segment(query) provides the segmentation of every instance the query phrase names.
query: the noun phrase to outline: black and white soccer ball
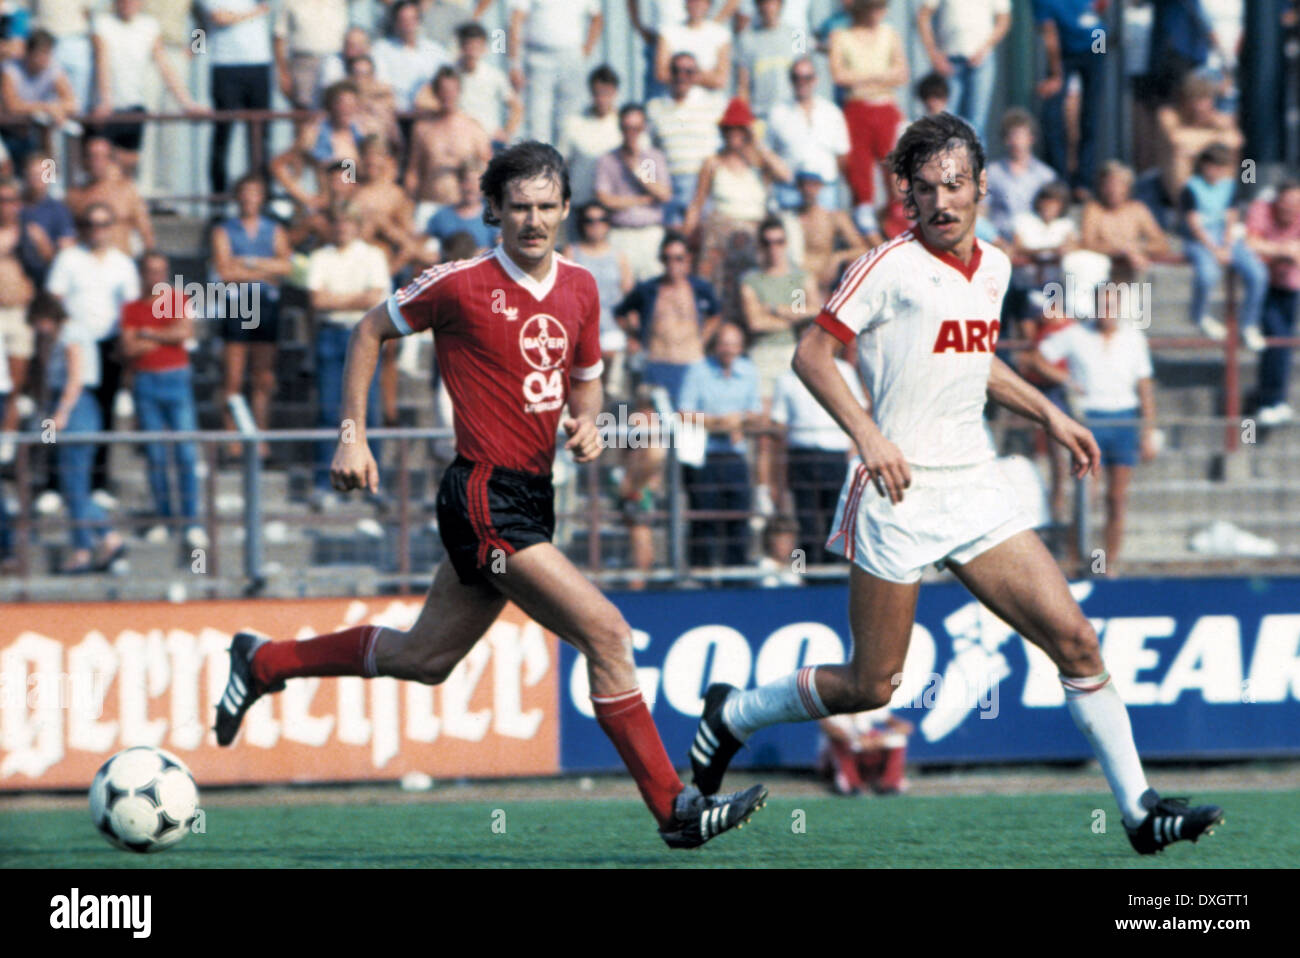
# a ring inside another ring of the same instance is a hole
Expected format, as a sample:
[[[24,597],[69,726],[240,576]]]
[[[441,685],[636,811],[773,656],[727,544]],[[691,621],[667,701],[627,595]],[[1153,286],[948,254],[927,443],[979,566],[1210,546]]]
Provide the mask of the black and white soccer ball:
[[[90,811],[93,823],[109,842],[122,849],[143,853],[159,851],[175,845],[189,832],[198,812],[198,791],[191,772],[179,758],[164,750],[146,746],[137,746],[120,751],[103,764],[94,777],[89,794]]]

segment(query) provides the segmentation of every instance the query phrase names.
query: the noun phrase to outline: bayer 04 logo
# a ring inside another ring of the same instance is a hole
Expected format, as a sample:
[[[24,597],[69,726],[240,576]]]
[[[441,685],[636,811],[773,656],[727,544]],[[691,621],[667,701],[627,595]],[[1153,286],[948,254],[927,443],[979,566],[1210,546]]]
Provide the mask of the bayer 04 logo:
[[[175,845],[189,832],[198,812],[198,790],[190,770],[176,755],[154,747],[138,746],[120,751],[102,765],[92,781],[89,798],[92,821],[109,842],[122,849],[143,853],[158,851]]]

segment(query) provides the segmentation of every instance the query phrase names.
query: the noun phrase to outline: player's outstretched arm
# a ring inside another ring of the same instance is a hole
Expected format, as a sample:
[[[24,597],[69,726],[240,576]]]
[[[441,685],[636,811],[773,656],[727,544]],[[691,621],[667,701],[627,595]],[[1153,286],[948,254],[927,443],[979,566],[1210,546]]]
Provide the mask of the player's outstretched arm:
[[[1100,462],[1100,452],[1095,440],[1088,429],[1062,412],[1039,391],[1013,371],[1005,362],[995,356],[992,363],[987,393],[991,400],[1041,425],[1052,439],[1066,447],[1071,453],[1074,476],[1081,478],[1089,473]]]
[[[401,335],[389,318],[386,301],[370,309],[354,329],[349,339],[343,374],[339,442],[331,466],[331,482],[335,488],[344,491],[359,489],[377,493],[379,486],[379,477],[377,464],[369,448],[366,435],[367,397],[378,363],[383,342]]]
[[[835,355],[839,342],[831,333],[814,323],[805,332],[799,342],[791,367],[811,393],[855,442],[863,462],[878,490],[896,503],[902,501],[904,489],[910,485],[910,468],[898,447],[884,437],[866,410],[853,395],[835,364]]]
[[[596,415],[603,409],[603,390],[600,378],[582,381],[576,380],[571,384],[568,402],[570,417],[563,420],[562,425],[569,437],[564,447],[571,452],[578,463],[585,463],[595,460],[603,448],[595,420]]]

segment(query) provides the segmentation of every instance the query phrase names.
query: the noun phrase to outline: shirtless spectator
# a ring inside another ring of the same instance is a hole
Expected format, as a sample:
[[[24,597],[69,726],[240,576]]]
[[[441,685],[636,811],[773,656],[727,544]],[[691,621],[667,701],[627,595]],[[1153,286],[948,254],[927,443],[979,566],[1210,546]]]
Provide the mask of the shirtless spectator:
[[[660,258],[665,270],[661,276],[639,283],[615,309],[615,316],[623,319],[629,338],[628,353],[643,352],[642,382],[652,387],[659,386],[666,389],[674,409],[678,408],[681,388],[689,368],[704,358],[706,345],[720,325],[720,304],[712,285],[691,273],[691,255],[685,235],[670,230],[661,242]]]
[[[1160,172],[1160,184],[1164,192],[1160,204],[1171,215],[1193,170],[1197,156],[1212,143],[1223,143],[1231,150],[1234,164],[1244,141],[1241,133],[1232,115],[1215,109],[1216,83],[1202,76],[1193,74],[1186,77],[1179,90],[1177,102],[1159,107],[1156,113],[1158,134],[1156,138]]]
[[[404,140],[396,116],[396,101],[394,91],[390,85],[376,77],[373,59],[367,53],[350,58],[347,62],[347,79],[356,87],[358,95],[355,123],[365,136],[379,134],[394,143],[401,144]]]
[[[884,241],[879,232],[864,238],[847,212],[839,209],[829,210],[819,204],[825,182],[815,171],[800,170],[796,175],[796,185],[804,202],[797,216],[803,239],[802,267],[818,284],[818,298],[824,296],[834,284],[844,267],[866,251]]]
[[[1134,177],[1132,170],[1119,161],[1110,161],[1103,165],[1097,184],[1097,198],[1085,203],[1082,213],[1080,242],[1083,248],[1107,255],[1111,260],[1111,279],[1117,283],[1141,280],[1152,260],[1169,255],[1169,240],[1146,205],[1132,196]]]
[[[361,180],[349,205],[362,220],[361,236],[364,241],[378,245],[384,250],[388,259],[390,275],[397,276],[410,267],[421,268],[436,262],[436,252],[411,228],[414,203],[398,183],[397,164],[391,144],[381,136],[371,134],[361,142]]]
[[[147,207],[135,185],[123,172],[113,155],[113,146],[107,138],[96,135],[84,140],[83,163],[87,180],[82,186],[68,189],[67,204],[74,217],[79,220],[93,204],[101,203],[109,207],[115,217],[109,239],[111,244],[129,256],[133,250],[132,235],[137,234],[140,250],[155,247],[154,235]]]
[[[7,179],[0,182],[0,353],[8,368],[0,370],[0,378],[12,382],[12,395],[17,398],[25,385],[27,369],[34,352],[34,335],[27,321],[26,311],[35,293],[34,285],[23,269],[19,254],[23,239],[22,210],[22,194],[17,180]],[[0,422],[0,432],[15,430],[18,420],[18,405],[16,401],[5,404]]]
[[[457,203],[460,197],[457,170],[465,161],[478,160],[485,165],[491,158],[491,141],[483,127],[459,107],[460,79],[454,68],[445,67],[438,70],[432,81],[432,90],[438,101],[438,114],[432,118],[418,121],[412,132],[410,157],[403,185],[417,202],[415,226],[422,231],[438,207]]]

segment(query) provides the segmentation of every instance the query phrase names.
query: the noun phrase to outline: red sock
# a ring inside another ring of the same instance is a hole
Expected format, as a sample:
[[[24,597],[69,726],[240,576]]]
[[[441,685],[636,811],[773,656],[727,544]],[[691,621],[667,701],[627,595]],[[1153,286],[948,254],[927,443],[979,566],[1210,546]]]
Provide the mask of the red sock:
[[[638,787],[645,803],[661,826],[665,827],[672,822],[674,800],[684,787],[665,752],[661,739],[638,688],[612,696],[591,696],[596,718],[601,728],[611,740]]]
[[[373,658],[375,641],[382,627],[372,625],[364,625],[301,641],[275,641],[263,645],[254,656],[251,664],[254,678],[264,686],[273,686],[286,679],[310,676],[353,676],[372,677],[376,674]]]

